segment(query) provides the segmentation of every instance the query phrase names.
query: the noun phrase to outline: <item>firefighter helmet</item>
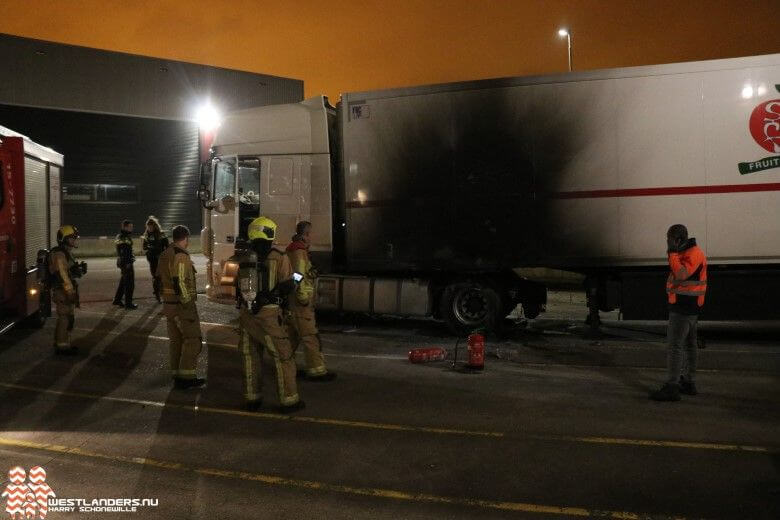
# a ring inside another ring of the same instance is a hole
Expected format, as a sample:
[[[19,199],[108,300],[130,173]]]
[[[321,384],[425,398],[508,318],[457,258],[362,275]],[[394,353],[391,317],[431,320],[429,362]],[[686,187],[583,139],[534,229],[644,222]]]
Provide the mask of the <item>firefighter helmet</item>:
[[[64,225],[59,228],[57,235],[57,242],[60,243],[64,242],[68,237],[78,238],[79,236],[78,231],[76,227],[72,225]]]
[[[249,240],[255,240],[257,239],[269,241],[273,241],[275,237],[277,225],[274,221],[264,216],[260,216],[252,221],[249,225],[248,230],[248,236]]]

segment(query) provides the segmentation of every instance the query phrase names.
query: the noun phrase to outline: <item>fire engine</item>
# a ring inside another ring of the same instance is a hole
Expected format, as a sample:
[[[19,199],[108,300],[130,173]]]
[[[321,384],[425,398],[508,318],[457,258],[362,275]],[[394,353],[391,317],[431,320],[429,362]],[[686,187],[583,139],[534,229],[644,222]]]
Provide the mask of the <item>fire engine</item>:
[[[5,127],[0,126],[0,218],[0,334],[17,324],[24,322],[38,327],[42,326],[50,312],[49,293],[45,290],[47,249],[56,239],[56,234],[61,222],[61,179],[64,162],[63,155]]]

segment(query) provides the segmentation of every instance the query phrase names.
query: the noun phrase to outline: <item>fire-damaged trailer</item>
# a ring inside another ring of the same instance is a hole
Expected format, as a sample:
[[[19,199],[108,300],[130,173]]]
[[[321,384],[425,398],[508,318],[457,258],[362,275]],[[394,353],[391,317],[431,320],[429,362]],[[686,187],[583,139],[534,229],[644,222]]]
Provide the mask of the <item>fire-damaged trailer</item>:
[[[281,245],[292,233],[296,220],[310,220],[314,226],[314,254],[327,273],[318,279],[318,308],[406,315],[435,315],[460,330],[493,324],[520,303],[531,318],[545,307],[545,287],[514,275],[515,268],[540,266],[584,273],[593,310],[620,308],[625,318],[664,318],[665,232],[670,225],[683,222],[710,257],[710,286],[704,319],[764,319],[780,317],[777,306],[767,305],[767,296],[780,290],[780,90],[780,54],[755,57],[585,72],[554,76],[509,78],[345,94],[335,109],[322,96],[299,103],[229,113],[215,137],[207,187],[204,242],[209,261],[210,296],[226,296],[232,292],[232,276],[226,260],[244,241],[247,223],[261,212],[279,221]]]

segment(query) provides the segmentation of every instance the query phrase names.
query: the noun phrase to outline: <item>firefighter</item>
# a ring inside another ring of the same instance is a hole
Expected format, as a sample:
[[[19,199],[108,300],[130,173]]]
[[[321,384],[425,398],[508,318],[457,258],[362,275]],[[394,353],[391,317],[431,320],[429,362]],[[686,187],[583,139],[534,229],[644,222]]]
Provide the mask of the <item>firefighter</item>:
[[[166,317],[169,338],[170,366],[175,388],[184,389],[203,386],[207,380],[196,376],[197,359],[201,351],[202,343],[199,318],[196,303],[197,297],[194,265],[187,250],[190,233],[187,227],[179,225],[173,228],[172,233],[173,243],[160,256],[156,275],[160,281],[163,312]]]
[[[271,247],[276,234],[276,225],[271,219],[261,216],[251,222],[248,229],[249,248],[228,260],[237,264],[236,289],[237,302],[240,309],[239,322],[239,349],[242,359],[245,408],[251,411],[259,409],[262,401],[261,391],[262,381],[261,361],[264,348],[273,360],[281,412],[287,413],[302,409],[306,406],[299,397],[295,380],[296,370],[294,355],[284,323],[283,308],[286,300],[295,287],[288,257],[281,251]]]
[[[161,304],[160,293],[159,280],[156,275],[159,258],[162,253],[169,245],[169,241],[166,235],[162,230],[158,220],[153,216],[149,216],[146,222],[146,229],[144,235],[142,236],[143,240],[142,247],[146,254],[153,280],[153,293],[157,302]]]
[[[680,394],[697,395],[695,380],[697,360],[697,335],[698,317],[704,304],[707,287],[707,260],[703,251],[697,246],[695,238],[688,238],[688,230],[683,224],[677,224],[670,227],[667,233],[667,249],[670,272],[666,284],[669,312],[669,319],[667,335],[668,349],[668,377],[666,383],[658,390],[651,394],[651,398],[658,401],[680,401]]]
[[[117,256],[117,266],[121,271],[120,281],[112,304],[132,310],[138,308],[137,304],[133,303],[134,281],[134,268],[133,264],[135,260],[133,252],[133,243],[132,239],[133,223],[129,220],[124,220],[121,226],[120,233],[116,236],[115,241]]]
[[[287,324],[288,332],[295,352],[301,344],[304,348],[305,360],[305,377],[312,381],[329,381],[335,378],[336,374],[327,370],[322,353],[316,323],[314,303],[314,292],[317,273],[311,262],[308,251],[311,244],[311,234],[312,226],[310,222],[303,221],[297,224],[296,232],[286,250],[293,271],[302,275],[302,280],[297,284],[295,294],[289,298],[289,309],[287,315]]]
[[[78,231],[76,227],[71,225],[63,225],[57,232],[57,245],[50,251],[48,268],[52,289],[52,299],[56,305],[57,318],[54,337],[55,353],[63,355],[76,355],[77,347],[70,345],[70,333],[73,329],[75,318],[75,309],[80,307],[77,279],[86,273],[87,267],[85,262],[77,264],[70,251],[77,247]]]

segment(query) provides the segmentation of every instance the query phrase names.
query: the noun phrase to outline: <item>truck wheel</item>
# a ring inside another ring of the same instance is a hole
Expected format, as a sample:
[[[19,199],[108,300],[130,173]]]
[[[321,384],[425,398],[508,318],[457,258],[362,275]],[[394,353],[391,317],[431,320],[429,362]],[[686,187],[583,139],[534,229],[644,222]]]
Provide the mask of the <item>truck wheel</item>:
[[[472,282],[459,282],[448,285],[442,293],[440,304],[440,314],[452,332],[459,335],[469,334],[476,329],[483,328],[493,330],[498,322],[502,316],[498,315],[502,308],[500,296],[494,289],[484,284]]]

